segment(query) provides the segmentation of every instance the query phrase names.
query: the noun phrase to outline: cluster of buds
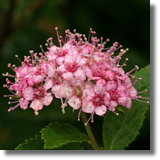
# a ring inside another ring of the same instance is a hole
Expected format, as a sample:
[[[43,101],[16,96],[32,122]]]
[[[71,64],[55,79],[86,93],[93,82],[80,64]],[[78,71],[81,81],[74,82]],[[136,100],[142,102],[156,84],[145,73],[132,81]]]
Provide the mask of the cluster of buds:
[[[33,51],[30,51],[31,56],[25,56],[23,62],[16,56],[22,64],[19,68],[9,63],[8,66],[15,72],[15,76],[8,73],[2,75],[15,78],[15,82],[11,82],[7,77],[6,80],[7,84],[3,85],[3,86],[8,88],[12,93],[12,95],[5,95],[5,97],[9,97],[10,100],[16,100],[14,101],[9,101],[8,104],[17,103],[14,107],[9,108],[9,111],[13,110],[19,106],[24,110],[28,108],[28,104],[34,110],[36,115],[38,115],[38,111],[42,110],[43,106],[47,106],[50,105],[54,97],[61,99],[61,104],[62,112],[65,113],[65,108],[68,104],[75,110],[80,109],[79,116],[81,111],[92,114],[86,124],[87,124],[90,119],[92,123],[94,114],[101,116],[105,114],[108,109],[118,115],[115,111],[116,107],[120,105],[130,109],[132,104],[132,98],[140,101],[143,97],[139,96],[137,91],[134,87],[135,83],[137,83],[137,79],[141,80],[142,79],[131,75],[131,72],[138,70],[138,66],[126,73],[124,72],[123,68],[126,64],[127,58],[123,64],[119,64],[121,57],[128,49],[122,49],[122,45],[115,41],[112,46],[108,48],[105,48],[105,44],[110,40],[103,41],[103,36],[99,39],[95,36],[96,32],[90,29],[88,40],[85,35],[77,33],[75,29],[72,34],[69,30],[65,30],[65,40],[58,34],[58,29],[56,26],[55,30],[56,30],[59,43],[59,47],[53,44],[52,37],[48,39],[46,44],[48,51],[44,52],[42,46],[40,46],[42,51],[38,54]],[[116,50],[119,50],[118,56],[113,54]],[[149,101],[141,101],[145,103],[149,103]],[[147,90],[141,92],[146,92]]]

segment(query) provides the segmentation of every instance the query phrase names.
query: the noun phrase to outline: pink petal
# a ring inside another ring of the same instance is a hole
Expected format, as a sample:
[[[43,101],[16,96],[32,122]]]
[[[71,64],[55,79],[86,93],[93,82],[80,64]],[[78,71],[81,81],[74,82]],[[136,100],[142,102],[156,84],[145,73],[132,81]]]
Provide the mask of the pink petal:
[[[53,81],[50,79],[46,81],[44,85],[44,87],[45,91],[46,91],[51,88],[52,88],[53,84]]]
[[[81,101],[78,97],[74,96],[73,96],[69,99],[68,104],[75,110],[79,109],[81,106]]]
[[[73,94],[73,88],[67,85],[65,85],[61,87],[61,94],[63,98],[65,98],[69,99]]]
[[[133,87],[132,87],[129,92],[129,94],[130,98],[135,99],[137,95],[137,90]]]
[[[78,69],[74,74],[75,78],[81,81],[85,81],[86,79],[86,77],[84,71],[82,69]]]
[[[56,59],[56,63],[59,65],[63,65],[64,57],[59,57]]]
[[[119,85],[116,90],[117,90],[118,94],[124,93],[125,92],[126,94],[127,90],[127,86],[126,88],[124,85]]]
[[[92,102],[90,101],[83,101],[82,107],[82,111],[88,113],[93,113],[95,109],[95,108]]]
[[[34,82],[33,77],[29,77],[28,79],[27,77],[27,82],[29,86],[33,87],[35,83]]]
[[[110,101],[110,107],[113,108],[114,108],[118,105],[116,101]]]
[[[55,96],[57,98],[61,98],[63,96],[60,95],[61,89],[62,86],[60,85],[54,85],[52,88],[52,92]]]
[[[107,93],[105,93],[104,100],[105,105],[108,106],[109,106],[110,95],[107,91]]]
[[[83,97],[87,99],[88,100],[92,99],[93,98],[95,94],[93,90],[94,89],[84,89],[83,92]]]
[[[127,96],[123,93],[121,93],[119,99],[118,97],[118,102],[121,106],[122,104],[124,107],[127,102]]]
[[[47,93],[46,95],[42,100],[43,104],[46,106],[50,105],[51,101],[52,103],[53,97],[52,98],[51,93]]]
[[[66,69],[65,68],[64,64],[60,65],[57,69],[58,72],[64,73]]]
[[[86,76],[88,77],[92,77],[92,72],[90,68],[86,67],[85,66],[84,71]]]
[[[50,52],[55,53],[59,50],[59,47],[58,47],[54,45],[50,47],[49,50]]]
[[[44,80],[44,76],[40,75],[34,75],[33,78],[35,83],[38,83],[43,81]]]
[[[43,102],[42,104],[41,100],[36,99],[34,100],[33,100],[30,106],[30,108],[31,108],[36,111],[41,110],[43,107]]]
[[[94,86],[94,91],[96,94],[100,94],[104,92],[105,86],[104,88],[103,84],[97,84],[95,85]]]
[[[23,67],[18,67],[16,71],[16,76],[18,77],[22,77],[28,74],[29,72],[29,67],[26,65],[21,66]]]
[[[52,61],[56,59],[57,55],[51,52],[45,52],[45,54],[49,61]]]
[[[25,99],[26,100],[32,100],[33,98],[34,91],[32,87],[28,87],[24,89],[23,92],[23,96]]]
[[[125,84],[128,88],[132,86],[132,82],[131,82],[130,78],[126,78],[124,82],[125,82]]]
[[[132,102],[131,98],[128,98],[128,100],[126,104],[126,108],[130,109],[131,107]]]
[[[19,100],[20,106],[21,108],[25,110],[26,109],[28,108],[29,101],[25,100],[22,98]]]
[[[48,64],[48,77],[51,78],[54,76],[55,72],[55,70],[52,65]]]
[[[106,71],[104,75],[107,80],[114,80],[115,78],[115,73],[113,71],[109,70],[107,72]]]
[[[103,105],[95,108],[95,113],[100,116],[104,115],[105,114],[107,110],[106,106]]]
[[[117,85],[118,84],[114,81],[108,81],[106,87],[107,92],[108,91],[115,90]]]
[[[66,80],[68,80],[68,81],[73,79],[73,74],[71,72],[67,72],[63,74],[62,73],[62,77]]]

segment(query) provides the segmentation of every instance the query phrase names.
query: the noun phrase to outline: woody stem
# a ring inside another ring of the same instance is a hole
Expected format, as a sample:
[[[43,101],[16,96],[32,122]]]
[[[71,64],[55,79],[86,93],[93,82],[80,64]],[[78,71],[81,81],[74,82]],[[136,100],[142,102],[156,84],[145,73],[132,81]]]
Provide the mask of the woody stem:
[[[86,131],[88,135],[91,140],[90,144],[91,144],[94,150],[99,150],[99,147],[95,139],[89,124],[89,122],[86,127],[85,123],[87,122],[87,117],[85,113],[83,112],[81,112],[81,117],[85,127]]]

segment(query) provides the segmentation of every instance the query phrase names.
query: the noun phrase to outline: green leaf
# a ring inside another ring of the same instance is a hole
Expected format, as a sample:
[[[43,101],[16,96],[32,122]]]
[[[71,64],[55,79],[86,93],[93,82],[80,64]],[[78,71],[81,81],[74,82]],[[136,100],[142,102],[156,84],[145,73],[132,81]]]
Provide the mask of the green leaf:
[[[77,129],[71,125],[66,123],[56,122],[52,123],[50,123],[47,127],[42,129],[41,134],[42,132],[42,138],[43,138],[45,143],[44,147],[45,149],[49,149],[57,147],[59,147],[70,142],[86,142],[91,140],[85,135],[85,134],[81,132]]]
[[[17,150],[43,150],[44,146],[44,142],[43,138],[42,140],[40,136],[36,136],[36,138],[31,138],[27,140],[23,143],[19,145],[16,149]]]
[[[69,143],[68,143],[64,145],[57,148],[52,149],[54,150],[84,150],[84,148],[80,146],[81,145],[75,142],[71,142]]]
[[[128,110],[127,108],[123,107],[124,113],[120,112],[118,117],[117,115],[112,112],[108,111],[107,112],[104,119],[103,128],[103,137],[104,149],[109,150],[121,150],[128,146],[128,144],[132,142],[140,132],[138,132],[142,126],[146,111],[148,109],[149,105],[150,104],[140,102],[136,100],[132,100],[132,105],[131,109]],[[144,97],[150,97],[150,66],[147,66],[134,74],[135,76],[142,77],[143,79],[138,81],[138,82],[135,86],[135,87],[138,91],[142,91],[147,88],[148,92],[138,94]]]
[[[16,149],[17,150],[44,150],[44,140],[40,138],[42,137],[40,136],[36,136],[35,138],[31,138],[27,140],[23,143],[19,145]],[[71,143],[72,142],[68,143],[64,145],[57,148],[53,148],[52,150],[84,150],[84,148],[80,146],[81,145],[75,142]]]

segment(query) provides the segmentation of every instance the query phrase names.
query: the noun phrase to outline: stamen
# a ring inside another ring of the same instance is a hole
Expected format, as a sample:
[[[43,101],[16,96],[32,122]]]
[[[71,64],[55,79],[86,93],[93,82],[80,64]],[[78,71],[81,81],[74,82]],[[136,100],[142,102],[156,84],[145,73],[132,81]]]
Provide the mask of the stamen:
[[[81,110],[80,108],[78,115],[78,121],[80,121],[80,116],[82,108]]]
[[[15,56],[20,62],[21,63],[23,62],[19,59],[18,55],[15,55]]]
[[[147,92],[146,88],[144,91],[136,92],[138,93],[142,93]]]
[[[143,103],[149,103],[149,101],[142,101],[138,99],[134,99]]]
[[[20,104],[19,103],[13,107],[10,107],[8,110],[9,113],[12,109],[13,110],[19,106]]]
[[[34,112],[36,116],[40,113],[37,111]]]
[[[150,99],[151,98],[141,97],[143,96],[138,96],[138,98],[146,99]]]
[[[88,123],[93,116],[94,112],[92,114],[85,124],[86,127]]]
[[[57,35],[58,41],[61,48],[62,46],[61,42],[58,31],[58,27],[55,27],[55,28]]]
[[[43,49],[42,45],[40,45],[41,50],[44,55],[45,53]]]
[[[126,74],[130,75],[129,74],[134,71],[139,69],[140,68],[136,65],[135,64],[135,68],[134,68],[130,71],[126,73]]]

